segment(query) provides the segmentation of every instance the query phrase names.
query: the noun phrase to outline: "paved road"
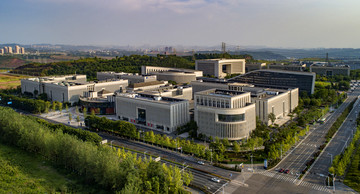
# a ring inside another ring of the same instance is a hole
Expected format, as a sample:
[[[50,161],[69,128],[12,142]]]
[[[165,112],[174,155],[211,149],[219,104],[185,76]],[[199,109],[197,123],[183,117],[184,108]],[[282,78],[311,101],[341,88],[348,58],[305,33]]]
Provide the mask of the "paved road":
[[[338,131],[338,132],[326,148],[321,156],[316,162],[310,172],[305,178],[304,180],[308,182],[319,184],[325,184],[326,177],[328,174],[328,169],[331,165],[332,161],[331,161],[333,157],[342,153],[352,140],[352,136],[355,131],[357,126],[356,121],[357,115],[360,108],[360,100],[358,99],[349,115],[343,124]],[[349,95],[356,98],[360,93],[359,88]]]

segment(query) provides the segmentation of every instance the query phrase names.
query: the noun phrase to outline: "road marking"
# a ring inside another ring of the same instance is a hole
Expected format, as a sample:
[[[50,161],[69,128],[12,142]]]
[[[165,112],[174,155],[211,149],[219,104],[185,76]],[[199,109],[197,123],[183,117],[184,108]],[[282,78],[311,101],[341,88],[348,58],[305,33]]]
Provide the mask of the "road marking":
[[[235,180],[233,180],[230,182],[240,186],[248,187],[248,184],[240,182],[241,181]]]

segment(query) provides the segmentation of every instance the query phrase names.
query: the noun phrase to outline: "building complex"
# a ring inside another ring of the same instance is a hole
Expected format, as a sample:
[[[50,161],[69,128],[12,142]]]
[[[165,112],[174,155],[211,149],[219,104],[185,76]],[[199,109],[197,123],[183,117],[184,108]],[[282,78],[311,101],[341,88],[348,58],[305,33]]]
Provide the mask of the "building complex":
[[[98,92],[102,90],[106,90],[112,92],[122,92],[128,85],[128,80],[114,80],[94,82],[86,82],[86,75],[68,75],[70,76],[50,77],[45,77],[22,79],[21,82],[21,87],[22,93],[30,93],[34,95],[43,94],[47,94],[47,98],[52,101],[67,102],[72,104],[79,101],[79,97],[84,95],[84,91],[85,92],[93,91]]]

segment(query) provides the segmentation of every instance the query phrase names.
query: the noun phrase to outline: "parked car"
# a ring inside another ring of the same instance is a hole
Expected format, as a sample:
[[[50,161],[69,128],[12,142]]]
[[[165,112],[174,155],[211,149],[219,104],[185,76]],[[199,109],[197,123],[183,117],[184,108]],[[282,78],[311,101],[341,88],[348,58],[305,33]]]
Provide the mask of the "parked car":
[[[215,182],[220,183],[220,179],[214,177],[212,178],[210,179]]]
[[[285,174],[289,174],[290,170],[289,171],[288,169],[284,171]]]
[[[284,171],[284,169],[282,168],[278,171],[281,173],[285,172]]]

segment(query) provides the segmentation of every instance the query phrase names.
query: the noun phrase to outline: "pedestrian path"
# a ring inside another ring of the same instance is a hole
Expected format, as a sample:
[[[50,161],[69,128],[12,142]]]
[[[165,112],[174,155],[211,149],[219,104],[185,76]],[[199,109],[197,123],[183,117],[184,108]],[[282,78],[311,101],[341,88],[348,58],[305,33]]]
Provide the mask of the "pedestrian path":
[[[289,182],[297,185],[299,184],[297,184],[300,180],[295,177],[289,176],[291,175],[281,174],[276,172],[270,171],[263,171],[258,173],[259,174],[280,180],[285,182]],[[302,186],[310,188],[323,192],[331,193],[331,190],[330,190],[325,186],[312,183],[303,181],[298,185],[301,186]]]

